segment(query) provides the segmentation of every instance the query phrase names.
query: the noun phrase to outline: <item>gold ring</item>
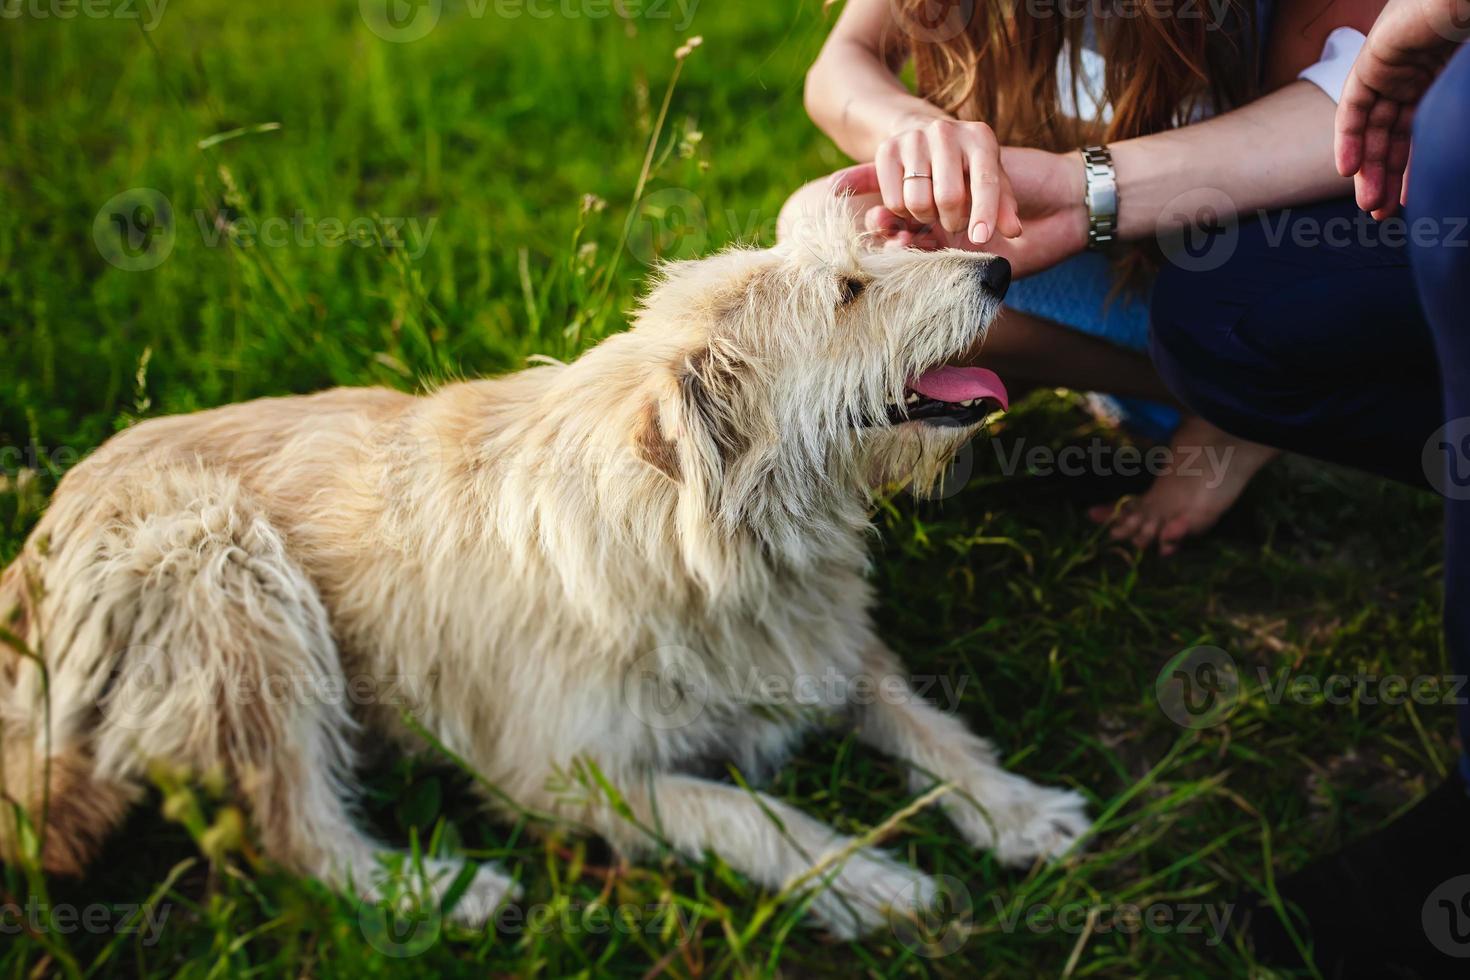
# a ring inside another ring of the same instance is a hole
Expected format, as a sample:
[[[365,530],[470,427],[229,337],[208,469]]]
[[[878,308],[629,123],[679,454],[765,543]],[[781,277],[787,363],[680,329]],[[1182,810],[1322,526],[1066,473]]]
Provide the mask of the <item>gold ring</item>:
[[[904,175],[903,180],[906,181],[912,179],[932,179],[930,174],[921,172],[913,172]]]

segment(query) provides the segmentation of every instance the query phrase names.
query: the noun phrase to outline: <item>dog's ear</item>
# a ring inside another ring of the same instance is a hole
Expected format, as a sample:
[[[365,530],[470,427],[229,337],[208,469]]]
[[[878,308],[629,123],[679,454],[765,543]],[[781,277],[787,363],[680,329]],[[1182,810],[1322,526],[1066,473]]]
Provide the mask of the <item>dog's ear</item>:
[[[659,400],[649,401],[636,426],[635,445],[639,456],[676,482],[682,482],[689,474],[684,471],[690,464],[706,471],[706,478],[716,478],[721,467],[739,451],[740,444],[734,411],[745,363],[738,354],[726,348],[709,345],[686,355],[673,368],[676,394],[671,394],[662,411]],[[687,443],[681,453],[680,442]]]

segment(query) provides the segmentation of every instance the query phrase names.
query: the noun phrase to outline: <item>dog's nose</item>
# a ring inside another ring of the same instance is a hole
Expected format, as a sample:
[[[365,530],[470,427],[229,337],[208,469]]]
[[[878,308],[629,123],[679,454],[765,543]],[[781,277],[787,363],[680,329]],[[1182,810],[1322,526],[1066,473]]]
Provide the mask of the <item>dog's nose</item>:
[[[998,256],[989,259],[981,267],[980,276],[983,286],[994,294],[998,299],[1003,298],[1007,291],[1011,278],[1012,269],[1008,260]]]

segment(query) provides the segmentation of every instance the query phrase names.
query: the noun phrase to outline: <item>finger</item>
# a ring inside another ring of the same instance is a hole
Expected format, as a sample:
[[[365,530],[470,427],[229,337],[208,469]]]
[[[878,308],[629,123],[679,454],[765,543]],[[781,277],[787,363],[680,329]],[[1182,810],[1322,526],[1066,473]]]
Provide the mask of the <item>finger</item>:
[[[836,197],[844,194],[859,195],[879,193],[880,189],[876,164],[870,163],[862,163],[837,171],[829,180],[829,190]]]
[[[884,205],[891,212],[901,217],[908,217],[903,201],[903,166],[900,154],[900,149],[896,140],[886,140],[879,148],[875,158],[875,167],[880,187],[880,193]]]
[[[947,125],[932,126],[929,142],[932,193],[940,224],[944,230],[953,233],[961,233],[967,228],[966,221],[969,210],[969,189],[966,182],[964,157],[952,128]]]
[[[1381,220],[1395,212],[1403,201],[1407,167],[1411,151],[1412,109],[1405,108],[1401,111],[1391,134],[1385,165],[1385,184],[1383,197],[1375,217]]]
[[[925,224],[933,224],[939,219],[933,196],[933,178],[929,147],[924,133],[912,130],[900,138],[900,148],[903,170],[903,201],[905,210],[916,220]]]
[[[882,205],[869,208],[864,216],[864,227],[870,233],[882,238],[891,238],[905,229],[905,222]]]
[[[1409,180],[1412,169],[1413,158],[1411,145],[1409,157],[1406,162],[1400,197],[1400,204],[1407,207],[1407,197],[1409,185]]]
[[[1404,171],[1408,166],[1408,136],[1394,137],[1394,143],[1389,144],[1388,161],[1383,169],[1383,197],[1373,215],[1378,220],[1382,220],[1398,210],[1398,206],[1404,201]]]
[[[968,161],[972,203],[969,228],[971,240],[977,244],[983,244],[989,240],[996,228],[1001,195],[1001,184],[1003,173],[999,157],[999,148],[992,134],[984,130],[978,136],[979,143],[972,151]]]
[[[1018,203],[1008,174],[1002,171],[998,214],[996,228],[1004,237],[1013,239],[1023,234],[1022,224],[1019,216]]]
[[[1150,517],[1142,521],[1136,532],[1132,537],[1132,544],[1141,550],[1145,549],[1156,539],[1161,522],[1159,518]]]
[[[1168,556],[1175,554],[1178,550],[1180,545],[1189,533],[1189,515],[1180,515],[1165,522],[1159,533],[1159,550],[1161,555]]]
[[[1364,210],[1372,211],[1382,206],[1388,183],[1386,172],[1392,131],[1397,121],[1399,107],[1395,102],[1379,101],[1370,110],[1363,138],[1363,157],[1359,172],[1362,182],[1358,185],[1358,204]]]
[[[1130,503],[1123,507],[1120,518],[1113,527],[1109,536],[1116,541],[1131,537],[1143,521],[1143,515]]]
[[[1358,77],[1356,73],[1350,73],[1335,114],[1334,153],[1337,169],[1340,175],[1346,177],[1355,175],[1361,167],[1363,158],[1363,135],[1369,113],[1375,101],[1375,95]]]

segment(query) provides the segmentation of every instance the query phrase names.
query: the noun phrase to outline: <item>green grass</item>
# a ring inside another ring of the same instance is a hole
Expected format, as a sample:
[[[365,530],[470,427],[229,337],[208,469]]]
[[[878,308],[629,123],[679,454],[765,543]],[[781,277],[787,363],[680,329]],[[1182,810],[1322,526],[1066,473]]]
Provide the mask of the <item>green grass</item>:
[[[1167,563],[1108,543],[1083,518],[1080,505],[1140,488],[1137,481],[1005,475],[983,439],[966,490],[938,505],[899,497],[880,510],[876,565],[882,632],[916,672],[963,684],[959,710],[1026,775],[1083,789],[1104,819],[1087,853],[1058,867],[1017,873],[971,851],[929,810],[904,821],[887,843],[908,860],[963,883],[974,911],[961,947],[946,957],[921,957],[892,935],[835,945],[717,862],[618,866],[599,845],[484,819],[448,760],[382,758],[368,775],[371,817],[386,836],[504,862],[526,886],[525,908],[565,909],[546,926],[470,934],[446,925],[391,956],[355,903],[262,866],[247,843],[202,854],[196,835],[230,811],[227,800],[198,787],[167,786],[135,815],[85,881],[46,881],[6,867],[5,900],[56,910],[153,902],[168,914],[154,940],[116,929],[121,910],[92,931],[55,919],[0,941],[3,975],[640,975],[1091,976],[1237,976],[1251,969],[1241,950],[1177,930],[1032,929],[1009,921],[1036,904],[1106,925],[1115,905],[1222,903],[1386,820],[1435,782],[1455,758],[1449,709],[1419,705],[1271,703],[1256,675],[1447,674],[1438,625],[1439,511],[1434,499],[1305,464],[1276,466],[1216,533]],[[151,33],[125,19],[23,15],[0,22],[0,410],[0,560],[14,555],[61,470],[136,418],[342,383],[400,387],[516,368],[532,353],[568,357],[618,328],[653,255],[694,253],[740,238],[770,241],[778,204],[798,184],[843,162],[801,111],[800,78],[826,27],[819,3],[703,3],[691,19],[594,17],[596,0],[565,7],[589,16],[497,17],[514,6],[449,1],[435,31],[414,43],[388,43],[369,31],[355,2],[175,0]],[[771,790],[847,831],[865,832],[911,801],[898,771],[841,733],[812,741]],[[1158,707],[1154,680],[1175,653],[1204,643],[1226,649],[1247,678],[1238,710],[1220,725],[1197,731],[1175,726]],[[163,193],[174,212],[173,250],[148,272],[114,268],[94,240],[94,218],[115,195],[143,186]],[[1055,447],[1116,439],[1063,396],[1039,395],[1006,417],[992,438]],[[234,216],[240,228],[297,215],[358,226],[365,243],[331,246],[321,232],[250,244],[214,238],[217,217]],[[677,83],[629,244],[612,269],[680,42],[703,35]],[[429,233],[388,248],[370,238],[394,219]],[[642,908],[639,928],[611,929],[599,908]]]

